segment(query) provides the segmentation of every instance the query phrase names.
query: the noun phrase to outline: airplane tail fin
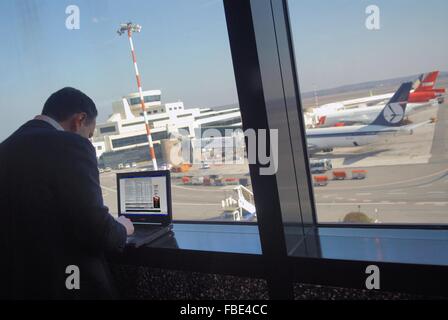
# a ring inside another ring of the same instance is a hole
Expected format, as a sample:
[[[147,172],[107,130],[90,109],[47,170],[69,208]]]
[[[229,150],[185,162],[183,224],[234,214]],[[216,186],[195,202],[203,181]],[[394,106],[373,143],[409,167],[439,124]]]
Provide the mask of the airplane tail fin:
[[[415,92],[428,91],[433,90],[434,87],[436,82],[439,75],[439,71],[433,71],[426,75],[426,77],[422,80],[420,84],[415,90]]]
[[[407,82],[402,84],[393,96],[387,103],[382,111],[376,119],[372,123],[372,125],[393,126],[400,126],[405,116],[406,107],[410,92],[412,88],[413,82]]]
[[[326,120],[326,116],[320,116],[318,121],[318,125],[320,126],[325,124]]]
[[[421,74],[418,78],[418,79],[414,81],[412,89],[415,90],[420,87],[423,81],[424,75],[425,74]]]

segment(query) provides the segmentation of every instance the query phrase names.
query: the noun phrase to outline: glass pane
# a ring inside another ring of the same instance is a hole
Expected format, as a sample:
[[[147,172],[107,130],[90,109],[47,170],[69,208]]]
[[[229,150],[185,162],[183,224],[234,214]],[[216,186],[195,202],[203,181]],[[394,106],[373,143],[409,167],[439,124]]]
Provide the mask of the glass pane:
[[[448,80],[448,39],[445,34],[448,29],[448,22],[445,18],[448,2],[441,0],[422,2],[402,0],[392,1],[362,1],[328,0],[316,1],[288,0],[305,123],[318,220],[320,223],[415,224],[448,224],[448,107],[445,97]]]
[[[153,170],[146,132],[144,113],[147,117],[159,169],[171,170],[172,182],[173,216],[175,220],[228,221],[256,221],[255,211],[234,76],[223,5],[222,1],[191,0],[150,1],[146,0],[121,2],[113,0],[79,1],[73,7],[58,1],[33,2],[7,0],[0,3],[2,15],[0,33],[5,42],[0,53],[3,79],[0,89],[1,108],[5,116],[0,127],[0,140],[4,140],[23,123],[41,112],[44,103],[50,94],[66,86],[76,87],[92,97],[98,108],[97,128],[91,140],[97,153],[104,200],[112,214],[117,214],[117,194],[115,174],[119,172]],[[132,24],[132,42],[136,58],[135,67],[127,30],[129,20]]]

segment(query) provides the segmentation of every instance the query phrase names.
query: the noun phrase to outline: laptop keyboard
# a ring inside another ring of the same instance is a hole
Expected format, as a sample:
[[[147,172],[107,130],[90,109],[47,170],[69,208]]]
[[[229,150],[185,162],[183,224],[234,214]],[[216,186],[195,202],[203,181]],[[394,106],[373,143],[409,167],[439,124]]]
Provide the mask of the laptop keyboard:
[[[127,239],[126,243],[129,244],[136,242],[140,242],[142,239],[149,238],[166,227],[159,225],[136,225],[135,228],[133,235],[127,237]]]

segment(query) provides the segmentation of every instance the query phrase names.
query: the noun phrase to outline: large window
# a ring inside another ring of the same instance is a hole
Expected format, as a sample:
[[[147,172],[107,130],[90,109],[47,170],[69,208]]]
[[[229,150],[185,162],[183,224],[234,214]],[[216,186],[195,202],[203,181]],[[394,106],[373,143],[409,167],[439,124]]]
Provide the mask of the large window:
[[[114,133],[116,130],[115,126],[111,126],[107,127],[103,127],[99,129],[101,134],[112,133]]]
[[[448,29],[448,23],[444,16],[448,9],[448,2],[440,0],[433,0],[422,3],[405,1],[366,1],[314,1],[288,0],[306,130],[308,152],[314,187],[314,195],[318,221],[335,223],[402,224],[448,224],[448,106],[444,96],[448,81],[448,39],[445,34]]]
[[[153,96],[144,96],[144,102],[147,103],[156,102],[161,101],[161,97],[160,95],[157,95]],[[140,98],[131,98],[130,100],[130,104],[133,105],[139,105],[141,102]]]
[[[227,27],[222,2],[213,0],[129,1],[124,4],[114,0],[79,0],[72,7],[61,1],[0,1],[0,11],[6,18],[0,20],[0,32],[5,44],[0,52],[3,80],[0,87],[0,107],[3,112],[0,129],[0,142],[41,110],[44,102],[52,92],[69,85],[85,91],[97,104],[99,133],[92,139],[99,156],[100,182],[105,203],[113,215],[118,214],[116,173],[154,170],[148,145],[143,111],[123,98],[135,95],[137,85],[127,39],[116,34],[119,23],[131,21],[143,25],[142,32],[133,35],[143,90],[160,90],[164,96],[160,107],[148,112],[158,169],[171,171],[174,220],[199,220],[206,224],[174,224],[173,246],[168,249],[165,240],[150,245],[164,244],[156,250],[141,250],[143,254],[161,253],[161,260],[138,257],[138,263],[157,263],[158,268],[185,260],[179,267],[190,271],[196,266],[202,272],[237,274],[244,277],[266,278],[271,299],[284,298],[292,294],[292,281],[363,287],[367,276],[364,262],[381,266],[381,290],[397,286],[428,289],[434,284],[443,291],[444,270],[427,268],[429,264],[446,265],[446,230],[425,230],[420,226],[405,228],[408,223],[441,225],[448,223],[448,107],[444,100],[444,88],[448,82],[445,0],[427,2],[378,0],[374,6],[368,1],[323,0],[225,0]],[[259,225],[217,226],[215,222],[258,221]],[[181,112],[188,109],[189,118],[166,112],[174,100]],[[187,154],[174,160],[172,151],[180,146]],[[364,223],[377,227],[341,226],[337,223]],[[247,154],[255,162],[249,175]],[[243,139],[257,146],[247,151]],[[411,283],[405,277],[415,271],[417,276]],[[392,262],[412,263],[404,269]],[[262,130],[269,132],[270,137],[260,140]],[[380,227],[385,223],[399,223],[397,227]],[[290,259],[289,256],[306,256],[314,259]],[[202,265],[210,256],[214,262],[209,266]],[[252,132],[242,133],[241,122]],[[257,197],[257,213],[254,206],[254,190]],[[291,32],[296,52],[292,54]],[[17,100],[17,92],[27,92]],[[289,7],[290,21],[284,11]]]
[[[132,35],[142,91],[160,90],[161,94],[144,96],[145,103],[161,101],[161,106],[149,113],[151,129],[154,117],[159,116],[167,122],[163,124],[163,133],[158,126],[152,133],[159,168],[172,168],[172,180],[173,216],[175,220],[226,221],[256,221],[252,197],[246,197],[252,204],[243,208],[238,205],[241,195],[252,191],[247,160],[224,161],[237,158],[233,153],[244,154],[244,144],[239,145],[240,150],[226,147],[224,152],[231,152],[230,156],[207,148],[201,148],[200,137],[193,136],[193,130],[203,125],[211,129],[233,124],[241,127],[235,81],[224,9],[222,1],[184,0],[158,1],[134,0],[125,4],[114,0],[93,1],[81,0],[72,4],[62,1],[33,2],[29,5],[13,0],[0,2],[0,11],[9,18],[2,19],[0,31],[5,43],[0,54],[3,79],[0,89],[1,106],[4,116],[0,130],[0,140],[4,140],[23,123],[41,112],[44,103],[51,93],[66,86],[76,87],[92,97],[98,109],[97,123],[99,129],[92,142],[103,146],[98,154],[100,167],[111,170],[102,170],[100,178],[104,199],[112,214],[117,215],[116,173],[123,171],[153,170],[147,143],[143,114],[139,107],[138,86],[127,33],[120,36],[116,33],[121,24],[130,22],[141,25],[141,31]],[[169,158],[171,145],[179,139],[187,155],[176,163]],[[166,112],[171,103],[177,103],[173,110],[191,110],[190,115],[201,115],[200,119],[176,118]],[[18,100],[17,92],[27,92]],[[112,130],[112,124],[121,130]],[[132,94],[132,99],[122,100]]]
[[[222,115],[234,113],[239,111],[236,109],[232,109],[230,110],[229,110],[218,112],[213,113],[213,115]],[[205,119],[211,116],[209,115],[205,115],[207,116],[200,116],[195,118],[196,120]],[[205,112],[207,112],[206,110]]]
[[[125,147],[132,146],[144,143],[147,143],[148,139],[146,134],[142,135],[140,135],[132,136],[124,138],[114,139],[112,140],[112,144],[114,148],[120,148]],[[161,139],[167,139],[168,136],[166,132],[157,132],[152,134],[152,137],[153,141],[159,141],[159,143]]]

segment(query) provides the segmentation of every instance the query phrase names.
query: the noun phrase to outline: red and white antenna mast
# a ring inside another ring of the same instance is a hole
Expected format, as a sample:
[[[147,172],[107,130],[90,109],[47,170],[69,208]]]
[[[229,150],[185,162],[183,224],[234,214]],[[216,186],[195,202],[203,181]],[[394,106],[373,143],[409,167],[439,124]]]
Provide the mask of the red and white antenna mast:
[[[133,32],[141,33],[141,26],[130,22],[129,23],[120,25],[120,29],[117,31],[120,36],[127,32],[131,49],[132,57],[134,65],[136,75],[137,83],[141,106],[145,123],[149,148],[149,151],[153,166],[154,170],[158,170],[157,161],[155,155],[151,133],[151,129],[150,128],[146,110],[141,82],[141,78],[139,72],[132,37]]]

